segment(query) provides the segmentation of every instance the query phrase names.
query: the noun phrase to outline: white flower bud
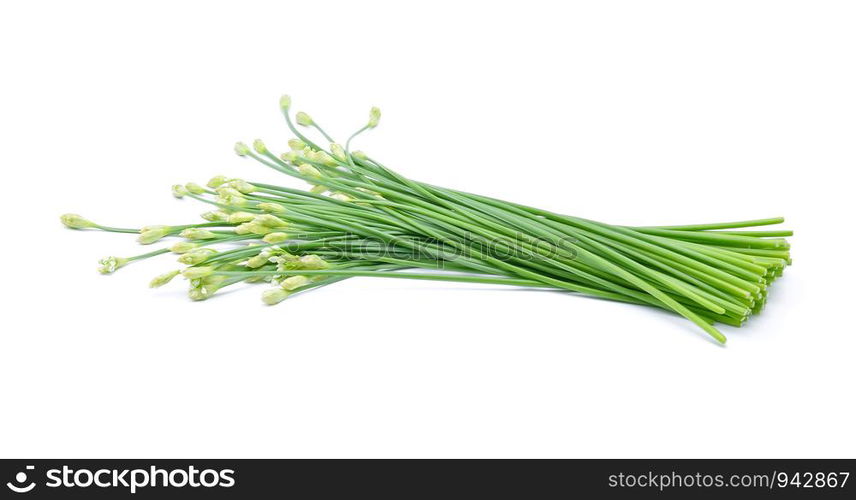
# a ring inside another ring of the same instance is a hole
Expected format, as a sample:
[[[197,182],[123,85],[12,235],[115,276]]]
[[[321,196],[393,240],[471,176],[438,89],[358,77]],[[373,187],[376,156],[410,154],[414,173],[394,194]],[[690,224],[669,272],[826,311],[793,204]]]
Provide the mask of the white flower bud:
[[[262,299],[265,304],[270,305],[274,305],[279,303],[286,299],[290,294],[290,292],[281,288],[281,287],[265,290],[262,295]]]
[[[337,161],[331,156],[325,152],[321,151],[315,156],[319,159],[317,161],[325,165],[333,167],[339,166],[338,165]]]
[[[205,229],[199,228],[186,228],[178,235],[184,238],[195,240],[199,240],[212,239],[217,238],[217,234]]]
[[[291,150],[296,151],[301,151],[308,146],[302,141],[298,139],[295,138],[288,140],[288,144]]]
[[[172,195],[177,198],[183,198],[188,192],[186,188],[182,185],[178,184],[172,186]]]
[[[301,111],[296,114],[296,119],[297,123],[303,126],[310,126],[314,123],[311,117],[306,113]]]
[[[298,275],[294,276],[291,276],[285,279],[280,282],[280,286],[285,290],[292,291],[296,289],[307,285],[311,283],[311,280],[305,276]]]
[[[282,95],[279,101],[279,104],[282,110],[286,111],[290,108],[291,104],[291,99],[289,95]]]
[[[266,146],[261,139],[255,139],[253,143],[253,149],[259,154],[263,154],[267,153],[268,150]]]
[[[217,187],[218,199],[220,203],[229,206],[242,206],[248,202],[239,191],[233,188],[226,186]]]
[[[201,218],[208,221],[213,222],[224,222],[228,220],[230,214],[219,210],[217,211],[211,211],[201,214]]]
[[[265,226],[259,223],[255,222],[248,222],[239,225],[235,229],[235,233],[239,235],[253,234],[260,235],[265,235],[271,232],[274,232],[274,229]]]
[[[251,193],[257,190],[257,188],[251,184],[241,179],[233,179],[228,182],[228,186],[234,189],[240,193],[245,194]]]
[[[248,259],[245,264],[248,268],[255,269],[261,267],[268,263],[268,256],[260,253],[260,254],[254,256]]]
[[[264,236],[263,239],[264,242],[273,244],[280,243],[287,240],[291,237],[286,233],[280,232],[273,232],[275,233],[270,233]]]
[[[372,107],[370,111],[370,116],[368,124],[368,128],[374,128],[378,125],[380,117],[381,117],[381,113],[380,109],[376,107]]]
[[[150,226],[142,229],[140,235],[138,238],[138,242],[142,244],[147,245],[158,241],[167,235],[171,230],[171,228],[167,226]]]
[[[333,156],[335,158],[341,162],[347,162],[348,160],[347,155],[343,147],[336,143],[330,143],[330,149]]]
[[[76,214],[65,214],[60,217],[62,224],[69,228],[76,229],[80,229],[96,227],[96,224],[81,216]]]
[[[230,207],[241,207],[246,206],[247,202],[246,198],[238,196],[225,195],[225,196],[222,195],[217,198],[217,202],[223,205]]]
[[[305,153],[305,157],[309,160],[315,163],[318,163],[329,166],[336,166],[337,164],[333,158],[324,151],[317,151],[311,150]]]
[[[199,286],[195,286],[190,288],[188,292],[188,297],[195,301],[200,301],[205,300],[211,297],[219,288],[217,285],[208,285],[200,284]]]
[[[237,155],[243,157],[243,156],[247,156],[250,152],[249,148],[245,143],[241,142],[237,142],[234,147],[234,150]]]
[[[316,194],[321,194],[327,191],[329,189],[325,186],[319,185],[314,185],[310,190],[311,193]]]
[[[102,274],[110,274],[127,264],[129,260],[124,258],[111,256],[110,257],[106,257],[99,260],[99,264],[98,271]]]
[[[313,166],[304,164],[298,167],[298,171],[304,176],[316,178],[320,178],[322,175],[318,169]]]
[[[300,157],[300,153],[297,151],[290,151],[286,153],[283,153],[279,158],[285,162],[292,163],[297,162]]]
[[[284,206],[277,203],[263,202],[256,205],[256,209],[257,208],[269,213],[281,213],[286,211],[286,208]]]
[[[242,223],[252,221],[256,215],[251,213],[238,211],[233,213],[228,216],[228,222],[233,224],[238,223]]]
[[[216,188],[227,182],[230,179],[222,175],[218,175],[213,177],[208,181],[207,186],[212,188]]]
[[[280,228],[288,226],[287,222],[273,215],[269,214],[263,214],[255,217],[252,222],[266,227],[275,228]]]
[[[218,252],[216,250],[209,248],[200,248],[184,254],[179,257],[178,262],[187,265],[195,265],[203,262]]]
[[[227,183],[216,188],[216,192],[221,196],[228,196],[243,197],[242,193]]]
[[[193,251],[199,247],[200,244],[186,241],[179,241],[174,244],[169,248],[171,252],[178,254],[182,254]]]
[[[149,286],[152,288],[157,288],[162,286],[168,283],[176,276],[181,272],[178,270],[174,270],[157,276],[150,282]]]
[[[311,270],[320,270],[328,268],[329,264],[323,259],[317,255],[312,254],[310,255],[305,255],[300,257],[298,261],[300,269]]]
[[[184,186],[187,191],[193,194],[200,195],[205,193],[205,189],[201,186],[197,184],[192,182],[187,182]]]
[[[181,272],[185,278],[190,279],[202,278],[208,276],[214,272],[214,268],[210,266],[203,266],[199,267],[190,267]]]

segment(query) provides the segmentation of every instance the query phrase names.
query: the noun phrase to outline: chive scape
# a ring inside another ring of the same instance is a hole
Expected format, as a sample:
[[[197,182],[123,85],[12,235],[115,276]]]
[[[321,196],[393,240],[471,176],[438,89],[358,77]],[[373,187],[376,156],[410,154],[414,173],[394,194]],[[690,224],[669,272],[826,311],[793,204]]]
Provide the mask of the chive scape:
[[[235,153],[309,185],[306,190],[217,175],[204,185],[192,183],[172,185],[172,196],[204,202],[209,207],[199,223],[148,226],[137,229],[102,226],[73,213],[61,216],[62,223],[69,228],[138,234],[139,243],[147,245],[178,237],[167,247],[130,257],[107,257],[100,261],[99,271],[107,275],[131,263],[172,252],[185,267],[156,276],[149,286],[161,287],[180,275],[190,282],[189,298],[203,301],[232,284],[257,281],[271,285],[261,296],[271,306],[291,296],[355,277],[369,277],[462,282],[558,290],[663,309],[685,317],[718,342],[727,341],[716,325],[740,326],[764,308],[770,286],[791,262],[788,230],[746,230],[785,222],[783,217],[703,224],[635,227],[612,225],[416,181],[405,177],[364,153],[350,149],[357,136],[378,126],[381,111],[372,107],[368,120],[340,144],[316,121],[303,111],[291,117],[291,98],[284,95],[279,104],[293,137],[284,152],[273,152],[262,140],[235,144]],[[310,139],[297,126],[321,136],[317,143]]]

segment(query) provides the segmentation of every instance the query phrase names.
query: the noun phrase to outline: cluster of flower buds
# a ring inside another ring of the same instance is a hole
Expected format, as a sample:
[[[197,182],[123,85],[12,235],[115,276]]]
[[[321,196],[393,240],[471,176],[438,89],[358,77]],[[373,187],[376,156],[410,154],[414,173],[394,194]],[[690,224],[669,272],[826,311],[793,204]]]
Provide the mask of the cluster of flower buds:
[[[68,228],[81,229],[93,228],[123,232],[139,232],[138,243],[149,245],[169,236],[183,238],[166,248],[129,258],[107,257],[99,261],[99,272],[109,274],[133,261],[168,252],[178,255],[178,262],[187,266],[182,270],[173,270],[157,276],[149,284],[154,288],[165,285],[180,275],[190,282],[189,296],[194,300],[205,300],[223,286],[242,281],[267,281],[277,285],[264,293],[263,300],[269,304],[278,303],[294,292],[300,291],[328,278],[320,275],[294,275],[295,271],[316,271],[330,268],[331,264],[319,255],[299,250],[299,245],[306,235],[329,233],[329,227],[290,223],[290,216],[300,212],[301,204],[294,208],[287,206],[288,198],[268,189],[261,189],[243,179],[218,174],[209,180],[205,186],[191,182],[172,185],[171,192],[177,198],[189,197],[215,204],[217,208],[201,214],[206,223],[183,225],[150,225],[137,230],[102,227],[76,214],[64,214],[61,219]],[[294,173],[310,182],[309,192],[317,196],[331,190],[317,181],[328,178],[333,186],[355,160],[366,159],[362,153],[348,151],[348,146],[334,142],[306,112],[298,112],[295,117],[297,124],[317,129],[330,143],[326,151],[301,135],[288,141],[289,151],[280,157],[275,156],[262,140],[256,139],[249,145],[240,141],[234,145],[235,154],[263,161],[270,160],[294,168]],[[331,200],[331,207],[341,209],[341,203],[358,203],[366,197],[338,185],[325,199]],[[376,127],[380,118],[380,110],[372,107],[367,124],[357,132]],[[291,98],[283,95],[279,104],[287,118],[291,105]],[[294,254],[281,247],[293,240],[299,244]],[[360,187],[356,190],[373,197],[382,198],[379,193]],[[237,248],[219,249],[225,243],[242,245]],[[309,198],[318,201],[319,196]]]

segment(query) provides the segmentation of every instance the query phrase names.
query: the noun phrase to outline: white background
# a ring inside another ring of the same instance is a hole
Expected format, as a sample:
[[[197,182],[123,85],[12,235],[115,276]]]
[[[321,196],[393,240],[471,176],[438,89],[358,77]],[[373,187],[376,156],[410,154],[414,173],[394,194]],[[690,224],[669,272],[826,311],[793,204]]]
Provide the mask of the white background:
[[[851,2],[743,1],[703,2],[403,2],[6,2],[0,9],[0,118],[3,165],[3,326],[0,335],[0,456],[18,457],[854,457],[854,379],[852,174],[856,161],[856,12]],[[98,257],[140,253],[133,236],[64,230],[57,215],[75,211],[104,224],[134,226],[188,221],[206,208],[170,197],[169,185],[223,173],[258,181],[291,182],[231,153],[233,141],[264,137],[271,148],[283,149],[288,137],[276,103],[283,92],[340,138],[365,122],[370,105],[383,108],[381,127],[359,140],[359,146],[410,177],[613,223],[651,225],[787,216],[795,263],[774,287],[767,310],[743,329],[723,328],[730,342],[719,348],[684,319],[654,310],[550,292],[397,280],[354,279],[268,308],[260,304],[261,285],[192,304],[179,283],[159,291],[146,288],[151,276],[177,267],[170,256],[127,267],[109,278],[95,272]]]

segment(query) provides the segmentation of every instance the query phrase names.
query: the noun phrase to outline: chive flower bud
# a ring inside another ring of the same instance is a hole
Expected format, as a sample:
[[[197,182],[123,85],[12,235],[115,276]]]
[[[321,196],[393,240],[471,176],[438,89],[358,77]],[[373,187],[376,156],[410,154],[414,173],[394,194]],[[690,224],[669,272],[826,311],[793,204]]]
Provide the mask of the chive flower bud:
[[[252,222],[266,227],[275,228],[287,227],[288,225],[285,221],[273,215],[269,214],[263,214],[255,217]]]
[[[225,205],[229,207],[244,207],[247,203],[247,199],[239,196],[219,196],[217,199],[218,203]]]
[[[330,143],[330,149],[333,156],[335,158],[341,162],[347,162],[348,160],[347,156],[343,147],[336,143]]]
[[[203,262],[213,255],[217,253],[216,250],[208,248],[200,248],[184,254],[179,257],[178,262],[187,265],[195,265]]]
[[[302,141],[298,139],[295,138],[288,140],[288,144],[291,150],[296,151],[301,151],[308,146]]]
[[[370,117],[368,123],[368,128],[374,128],[378,125],[380,117],[381,117],[381,113],[380,109],[376,107],[372,107],[370,111]]]
[[[208,221],[215,222],[223,222],[228,220],[230,214],[219,210],[217,211],[211,211],[201,214],[201,218]]]
[[[234,147],[234,150],[237,155],[242,157],[246,156],[250,153],[250,149],[249,148],[245,143],[241,142],[237,142]]]
[[[270,233],[264,236],[262,239],[264,242],[274,244],[283,242],[288,240],[290,236],[286,233],[280,232],[273,232],[275,233]]]
[[[68,213],[70,214],[65,214],[60,217],[62,224],[69,228],[76,229],[80,229],[96,227],[96,224],[81,216],[76,214],[72,214]]]
[[[259,268],[268,263],[269,256],[261,253],[248,259],[245,265],[250,268],[253,269]]]
[[[301,154],[297,151],[290,151],[286,153],[283,153],[279,158],[285,162],[291,163],[295,163],[298,159],[300,155]]]
[[[266,290],[262,293],[262,299],[265,304],[270,305],[275,305],[281,302],[287,298],[290,294],[290,292],[280,287]]]
[[[208,276],[214,272],[214,268],[211,266],[202,266],[198,267],[190,267],[181,272],[185,278],[190,279],[202,278]]]
[[[280,108],[284,111],[286,111],[290,108],[291,104],[291,99],[289,95],[282,95],[279,101]]]
[[[298,260],[298,264],[300,269],[311,270],[320,270],[328,268],[330,264],[316,254],[301,256]]]
[[[216,188],[227,182],[230,179],[222,175],[218,175],[213,177],[208,181],[207,186],[211,188]]]
[[[257,216],[251,213],[239,211],[228,215],[227,221],[234,224],[238,223],[242,223],[251,221]]]
[[[187,241],[179,241],[174,244],[169,248],[171,252],[178,254],[182,254],[193,251],[199,247],[199,244]]]
[[[200,301],[205,300],[209,298],[219,289],[219,285],[215,284],[207,284],[200,281],[197,285],[193,286],[189,289],[188,294],[189,298],[195,301]]]
[[[188,190],[184,186],[180,184],[177,184],[172,186],[172,195],[177,198],[181,199],[182,198],[187,194],[188,194]]]
[[[217,187],[218,201],[222,204],[229,206],[242,206],[248,202],[239,191],[233,188],[224,186]]]
[[[263,202],[256,205],[256,209],[257,208],[269,213],[281,213],[286,211],[286,208],[284,206],[277,203],[267,202]]]
[[[365,160],[368,158],[366,153],[362,151],[358,150],[351,153],[352,156],[356,158],[361,160]]]
[[[320,178],[322,175],[318,169],[313,166],[304,164],[299,166],[298,169],[301,174],[308,177]]]
[[[98,269],[99,273],[104,274],[110,274],[127,264],[129,260],[125,258],[110,256],[111,257],[106,257],[99,260],[99,265]]]
[[[265,235],[271,232],[274,232],[274,229],[263,225],[257,222],[254,221],[241,224],[235,228],[235,233],[241,235],[252,234],[261,235]]]
[[[266,146],[261,139],[255,139],[253,143],[253,149],[259,154],[264,154],[268,152],[268,150]]]
[[[178,270],[174,270],[157,276],[149,283],[150,288],[157,288],[162,286],[168,283],[176,276],[181,272]]]
[[[311,280],[305,276],[295,275],[296,276],[291,276],[285,279],[280,282],[280,286],[285,290],[292,291],[296,289],[307,285],[311,283]]]
[[[314,123],[311,117],[306,113],[301,111],[296,114],[296,119],[297,123],[303,126],[310,126]]]
[[[233,187],[228,183],[223,185],[222,185],[215,190],[221,196],[229,196],[242,197],[243,195],[242,193]]]
[[[201,186],[197,184],[192,182],[187,182],[184,186],[188,192],[193,194],[200,195],[205,193],[205,189]]]
[[[169,234],[172,229],[168,226],[149,226],[142,229],[139,237],[138,238],[138,242],[145,245],[151,244],[158,241]]]
[[[316,194],[321,194],[327,191],[329,189],[325,186],[319,185],[314,185],[310,190],[311,193]]]
[[[241,179],[233,179],[228,182],[228,186],[243,194],[248,194],[253,192],[257,190],[255,186]]]
[[[310,149],[304,153],[307,160],[317,163],[329,166],[336,166],[337,164],[333,158],[329,156],[326,152],[322,151],[315,151]]]
[[[186,264],[189,266],[194,266],[197,264],[201,264],[206,261],[210,256],[218,252],[204,252],[200,249],[193,252],[187,253],[178,258],[178,262],[182,264]]]
[[[212,239],[217,238],[217,235],[211,231],[199,228],[186,228],[178,235],[182,237],[193,240],[199,240]]]
[[[316,153],[316,161],[325,165],[333,167],[337,166],[338,164],[335,159],[325,152],[324,151],[320,151]]]

